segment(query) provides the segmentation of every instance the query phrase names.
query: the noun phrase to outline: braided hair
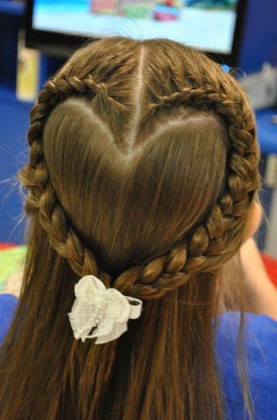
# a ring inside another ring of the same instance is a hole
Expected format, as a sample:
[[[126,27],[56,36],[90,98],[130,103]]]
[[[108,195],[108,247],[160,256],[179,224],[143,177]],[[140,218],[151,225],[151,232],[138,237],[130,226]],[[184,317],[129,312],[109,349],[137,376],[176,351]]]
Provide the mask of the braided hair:
[[[43,143],[44,127],[54,108],[69,98],[83,97],[91,101],[96,98],[106,105],[109,112],[116,112],[124,133],[126,122],[133,116],[127,106],[132,106],[132,98],[129,91],[117,92],[116,77],[120,80],[123,64],[115,54],[108,64],[117,76],[110,77],[107,68],[94,68],[94,59],[91,65],[84,63],[83,75],[74,75],[74,64],[69,64],[53,78],[48,81],[39,95],[37,103],[31,113],[28,140],[30,147],[30,161],[23,169],[20,174],[23,185],[28,189],[28,195],[25,205],[26,214],[38,213],[41,225],[48,234],[49,242],[58,254],[67,259],[74,272],[80,276],[91,274],[99,276],[108,287],[114,287],[122,292],[145,300],[159,298],[188,281],[191,273],[208,271],[230,259],[232,255],[228,245],[236,240],[235,233],[243,229],[247,212],[259,185],[257,168],[259,153],[257,145],[255,123],[249,103],[233,77],[225,73],[218,64],[213,64],[213,72],[208,71],[211,63],[206,57],[192,68],[188,60],[184,74],[171,75],[153,66],[149,56],[149,78],[142,81],[140,105],[143,109],[139,114],[137,124],[137,139],[145,137],[151,130],[151,124],[171,108],[192,107],[199,110],[213,111],[221,117],[227,127],[229,139],[229,149],[227,155],[225,185],[203,223],[197,226],[184,237],[160,255],[141,264],[129,268],[114,278],[100,266],[92,250],[85,246],[69,221],[54,189],[46,162]],[[155,83],[151,84],[151,73],[171,79],[163,82],[173,90],[169,92],[162,92],[163,84],[154,90]],[[187,47],[187,57],[197,59],[197,53]],[[133,60],[138,51],[134,48],[133,57],[130,51],[123,60]],[[173,66],[177,57],[167,57]],[[123,147],[119,140],[115,139],[119,148]],[[240,237],[236,249],[242,244]],[[148,42],[141,42],[147,48]],[[132,71],[137,71],[133,64]]]

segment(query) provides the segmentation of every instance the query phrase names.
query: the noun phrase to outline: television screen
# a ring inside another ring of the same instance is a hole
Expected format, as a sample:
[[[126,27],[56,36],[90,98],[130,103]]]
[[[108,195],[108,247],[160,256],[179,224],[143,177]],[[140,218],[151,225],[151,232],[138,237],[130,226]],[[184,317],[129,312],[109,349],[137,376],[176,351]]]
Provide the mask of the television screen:
[[[31,25],[33,31],[45,31],[53,34],[74,35],[84,38],[100,38],[106,36],[123,35],[138,39],[157,38],[166,38],[178,41],[197,48],[206,52],[227,55],[232,53],[238,10],[238,0],[73,0],[33,0]]]

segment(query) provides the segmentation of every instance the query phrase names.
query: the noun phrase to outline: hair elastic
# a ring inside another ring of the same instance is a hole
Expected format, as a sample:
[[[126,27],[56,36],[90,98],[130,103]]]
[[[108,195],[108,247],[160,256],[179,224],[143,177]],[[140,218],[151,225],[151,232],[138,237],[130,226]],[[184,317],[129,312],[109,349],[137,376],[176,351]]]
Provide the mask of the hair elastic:
[[[93,338],[97,337],[96,344],[103,344],[115,340],[127,331],[127,321],[130,319],[136,319],[141,316],[142,306],[142,301],[122,294],[117,290],[113,288],[106,288],[101,280],[91,275],[87,275],[79,280],[74,289],[76,298],[73,305],[71,312],[68,314],[75,339],[81,339],[83,343],[88,338]],[[92,329],[94,331],[89,336]]]
[[[224,64],[220,66],[222,67],[221,68],[228,73],[230,73],[230,67],[228,65]]]

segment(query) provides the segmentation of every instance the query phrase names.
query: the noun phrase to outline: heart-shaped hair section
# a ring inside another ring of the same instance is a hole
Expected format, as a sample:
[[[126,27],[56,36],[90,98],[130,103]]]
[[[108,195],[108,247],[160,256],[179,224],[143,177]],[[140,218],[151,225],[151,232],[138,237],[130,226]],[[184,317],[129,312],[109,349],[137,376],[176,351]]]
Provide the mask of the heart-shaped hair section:
[[[158,129],[145,136],[144,141],[130,143],[128,136],[123,137],[118,145],[114,134],[101,116],[96,113],[93,102],[82,98],[69,98],[54,109],[45,126],[43,141],[46,160],[51,180],[59,201],[72,225],[88,248],[92,250],[98,261],[110,272],[117,273],[142,262],[154,255],[162,254],[197,228],[211,210],[224,186],[226,175],[226,162],[228,143],[225,125],[214,112],[183,107],[174,109],[164,118]]]

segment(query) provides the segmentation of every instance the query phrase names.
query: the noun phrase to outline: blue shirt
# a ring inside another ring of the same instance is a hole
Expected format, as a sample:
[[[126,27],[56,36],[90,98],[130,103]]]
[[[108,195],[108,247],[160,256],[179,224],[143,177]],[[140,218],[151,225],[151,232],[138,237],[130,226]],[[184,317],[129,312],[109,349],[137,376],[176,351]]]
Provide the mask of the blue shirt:
[[[257,315],[245,313],[246,325],[244,338],[246,353],[246,360],[248,367],[248,374],[254,409],[254,420],[277,420],[277,322],[265,315]],[[224,393],[226,397],[226,420],[245,420],[249,418],[245,415],[242,395],[240,389],[236,365],[238,350],[236,344],[239,330],[240,314],[237,312],[227,312],[222,315],[219,320],[216,341],[217,367],[221,380]],[[8,330],[16,309],[18,300],[15,296],[8,294],[2,294],[0,297],[0,346]]]
[[[244,340],[246,356],[246,362],[248,366],[248,376],[254,411],[254,420],[277,420],[277,322],[265,315],[258,315],[247,313],[245,315],[245,329]],[[237,370],[237,366],[238,350],[236,345],[239,331],[240,315],[238,312],[227,312],[220,317],[216,342],[217,362],[219,372],[222,377],[223,390],[227,400],[227,407],[226,419],[231,420],[245,420],[249,418],[245,414],[242,395],[240,388]]]
[[[0,347],[8,331],[12,320],[16,309],[17,307],[18,300],[16,296],[9,294],[0,294]]]

